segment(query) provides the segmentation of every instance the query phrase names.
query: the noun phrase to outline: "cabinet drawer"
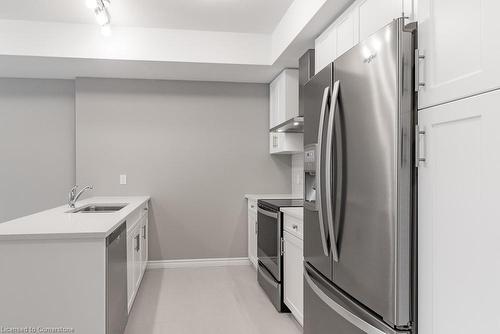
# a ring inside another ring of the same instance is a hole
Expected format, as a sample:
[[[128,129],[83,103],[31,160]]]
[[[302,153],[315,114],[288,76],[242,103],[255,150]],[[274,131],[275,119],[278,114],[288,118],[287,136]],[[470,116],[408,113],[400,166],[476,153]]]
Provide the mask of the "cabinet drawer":
[[[287,214],[284,214],[284,230],[301,239],[303,239],[303,220],[297,218]]]

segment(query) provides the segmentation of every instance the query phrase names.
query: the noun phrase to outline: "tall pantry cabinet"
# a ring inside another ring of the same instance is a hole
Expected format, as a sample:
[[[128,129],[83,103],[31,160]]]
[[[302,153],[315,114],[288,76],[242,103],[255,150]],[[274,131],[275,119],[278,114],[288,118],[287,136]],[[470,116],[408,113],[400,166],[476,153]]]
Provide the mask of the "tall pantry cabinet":
[[[480,333],[500,333],[500,323],[497,312],[500,295],[500,213],[497,202],[500,197],[500,123],[500,37],[500,21],[496,17],[500,9],[500,0],[453,1],[418,0],[419,56],[418,66],[419,100],[417,148],[421,161],[419,165],[418,277],[419,333],[431,334]]]

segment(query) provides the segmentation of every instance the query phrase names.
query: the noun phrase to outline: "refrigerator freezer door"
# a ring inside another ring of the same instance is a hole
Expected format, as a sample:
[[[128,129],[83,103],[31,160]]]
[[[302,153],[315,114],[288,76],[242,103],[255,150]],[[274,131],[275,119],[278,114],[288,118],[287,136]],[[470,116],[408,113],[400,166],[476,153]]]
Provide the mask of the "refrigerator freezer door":
[[[403,84],[403,80],[411,81],[411,47],[412,33],[403,31],[402,20],[397,20],[358,45],[336,60],[334,64],[334,76],[340,83],[338,110],[341,134],[337,134],[337,138],[342,138],[341,152],[335,152],[341,161],[342,173],[334,173],[339,186],[334,193],[332,200],[337,213],[334,227],[336,231],[339,260],[333,263],[333,283],[389,323],[399,326],[408,326],[410,321],[410,277],[411,169],[411,84]]]
[[[329,100],[325,106],[325,102],[325,89],[331,89],[332,81],[332,65],[329,65],[310,80],[304,87],[305,104],[304,117],[304,145],[318,144],[316,155],[316,163],[320,170],[324,170],[324,159],[320,158],[325,156],[324,145],[320,146],[321,143],[325,143],[326,137],[326,129]],[[330,244],[328,238],[328,226],[327,217],[324,211],[320,208],[324,205],[317,205],[315,210],[305,204],[304,209],[304,259],[318,270],[326,277],[331,278],[332,267],[330,249]],[[325,187],[324,183],[325,177],[324,172],[319,175],[316,172],[316,181],[319,179],[321,184],[316,184],[317,189],[316,202],[321,201],[321,204],[325,201]],[[321,115],[323,114],[323,122],[321,122]],[[322,129],[319,124],[323,124]]]
[[[392,328],[360,306],[351,301],[348,297],[306,266],[304,274],[304,334],[325,334],[329,333],[356,334],[408,334],[408,331],[398,331]]]

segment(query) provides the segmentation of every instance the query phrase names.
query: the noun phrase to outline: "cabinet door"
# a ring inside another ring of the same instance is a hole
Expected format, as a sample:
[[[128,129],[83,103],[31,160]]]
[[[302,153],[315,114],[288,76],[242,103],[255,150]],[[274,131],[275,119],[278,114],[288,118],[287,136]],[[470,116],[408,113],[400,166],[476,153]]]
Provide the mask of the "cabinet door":
[[[337,55],[337,30],[335,26],[336,25],[332,25],[320,35],[315,41],[315,72],[316,74],[329,64],[334,61]]]
[[[140,228],[141,239],[140,244],[141,242],[140,249],[140,253],[141,261],[140,259],[141,267],[141,275],[143,274],[146,268],[148,259],[148,221],[147,212],[142,219],[142,220]]]
[[[419,332],[428,334],[500,333],[500,322],[498,318],[498,301],[500,297],[500,213],[498,202],[500,185],[500,113],[498,109],[500,102],[500,90],[427,109],[419,112],[419,125],[427,133],[420,139],[421,155],[427,160],[419,166],[419,215],[418,230]]]
[[[140,283],[142,266],[141,263],[141,225],[139,224],[138,223],[134,229],[133,237],[134,235],[133,245],[134,243],[133,258],[134,278],[133,283],[134,281],[134,291],[136,292],[139,287]]]
[[[286,82],[283,71],[279,76],[272,81],[270,85],[270,128],[274,127],[285,121],[286,116],[285,111],[286,89]]]
[[[257,265],[257,234],[256,236],[257,230],[257,216],[254,212],[250,211],[248,213],[248,255],[251,262],[254,266],[256,269]]]
[[[301,325],[303,324],[303,241],[300,239],[287,232],[284,232],[284,302]]]
[[[270,92],[269,90],[270,96],[270,129],[279,124],[278,123],[279,101],[278,94],[279,96],[279,91],[278,80],[274,79],[270,84]]]
[[[298,90],[299,86],[298,79],[298,70],[292,69],[286,69],[280,73],[280,75],[273,80],[270,85],[270,129],[298,115]]]
[[[364,0],[359,2],[358,8],[359,16],[359,36],[360,40],[364,40],[369,36],[390,23],[393,19],[402,17],[403,13],[403,0]]]
[[[498,35],[500,31],[500,21],[497,16],[500,11],[500,0],[458,0],[454,1],[418,0],[419,33],[419,51],[425,55],[425,59],[421,60],[421,69],[420,78],[426,85],[419,90],[419,108],[423,108],[484,92],[500,87],[500,39]]]
[[[130,310],[132,303],[134,295],[134,261],[133,263],[134,255],[134,242],[133,231],[127,231],[127,289],[128,309]]]
[[[280,123],[288,120],[298,116],[299,112],[299,71],[295,69],[287,69],[283,72],[285,81],[284,83],[285,87],[281,97],[284,101],[283,106],[282,116],[283,118]]]
[[[336,22],[337,28],[337,50],[335,58],[337,58],[350,49],[359,42],[359,28],[357,11],[352,8],[347,12]]]

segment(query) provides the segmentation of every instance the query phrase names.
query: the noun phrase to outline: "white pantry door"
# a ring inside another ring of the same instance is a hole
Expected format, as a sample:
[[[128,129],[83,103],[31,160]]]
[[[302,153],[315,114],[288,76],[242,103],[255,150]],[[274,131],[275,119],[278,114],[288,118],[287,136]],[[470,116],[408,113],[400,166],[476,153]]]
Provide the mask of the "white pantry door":
[[[419,219],[418,226],[419,332],[426,334],[449,334],[500,333],[499,301],[500,296],[500,90],[484,94],[419,111],[419,126],[427,133],[420,139],[421,155],[427,160],[419,166]]]
[[[418,0],[419,40],[419,48],[426,58],[420,61],[421,67],[420,76],[425,85],[419,92],[419,109],[459,99],[500,87],[500,21],[498,17],[500,10],[500,0]]]

